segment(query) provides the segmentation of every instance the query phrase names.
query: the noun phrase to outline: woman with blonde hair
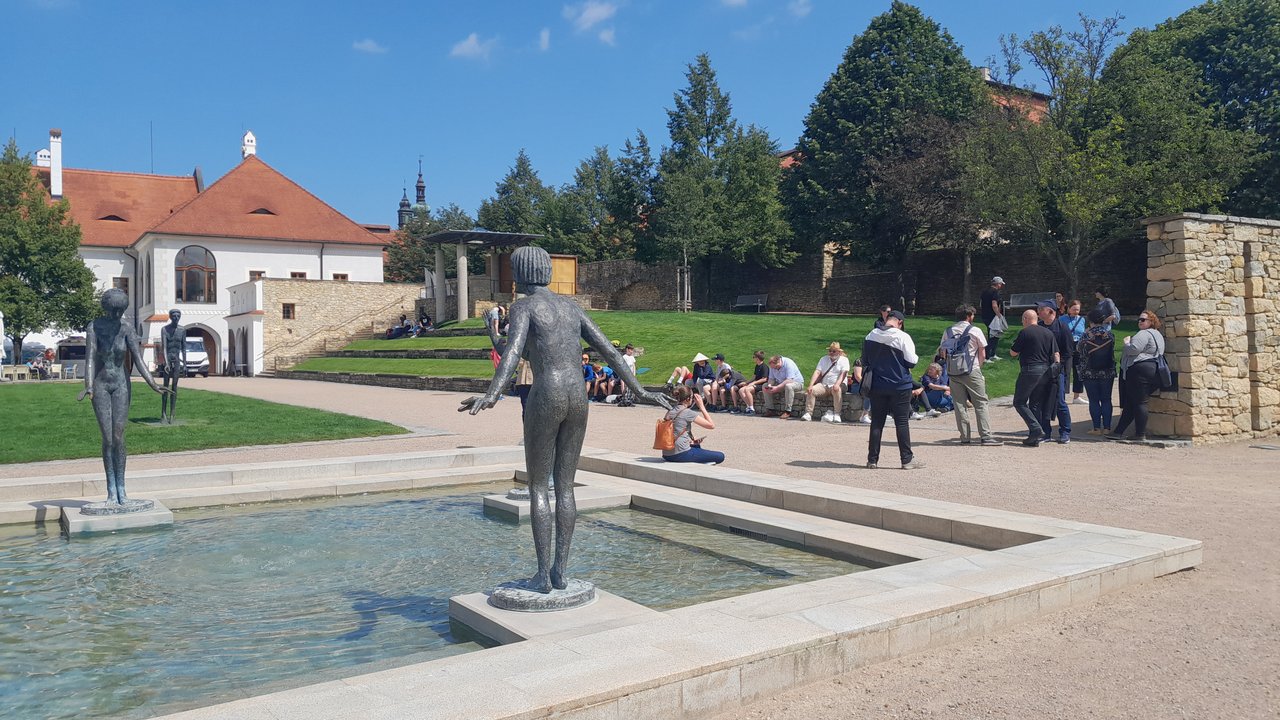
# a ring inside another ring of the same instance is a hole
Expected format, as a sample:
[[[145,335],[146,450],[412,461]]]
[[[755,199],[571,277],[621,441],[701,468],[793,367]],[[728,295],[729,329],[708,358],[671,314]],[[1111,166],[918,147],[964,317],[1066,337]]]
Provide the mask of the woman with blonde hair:
[[[1125,338],[1120,370],[1121,382],[1122,412],[1114,433],[1105,437],[1112,440],[1124,439],[1125,430],[1132,422],[1135,431],[1134,440],[1145,441],[1148,417],[1148,397],[1160,387],[1157,375],[1157,359],[1165,353],[1165,341],[1160,331],[1161,321],[1152,310],[1143,310],[1138,317],[1138,332]]]

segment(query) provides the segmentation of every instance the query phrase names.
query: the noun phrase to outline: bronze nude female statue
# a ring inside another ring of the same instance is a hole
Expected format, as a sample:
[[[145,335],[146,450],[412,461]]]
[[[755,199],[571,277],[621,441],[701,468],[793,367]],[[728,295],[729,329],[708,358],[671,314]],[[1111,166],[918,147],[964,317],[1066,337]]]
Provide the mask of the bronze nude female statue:
[[[131,399],[131,381],[125,370],[125,357],[130,356],[140,375],[154,391],[164,394],[169,391],[157,385],[143,361],[138,337],[122,318],[129,303],[127,295],[120,289],[111,289],[105,292],[100,303],[106,315],[93,321],[86,334],[86,362],[85,387],[77,400],[90,397],[102,436],[102,452],[107,481],[108,499],[104,511],[115,512],[150,509],[151,501],[129,501],[125,492],[126,451],[124,437]]]
[[[531,504],[531,518],[538,572],[521,585],[540,594],[567,588],[567,567],[576,517],[574,479],[587,425],[588,400],[583,388],[580,359],[581,341],[585,341],[605,358],[635,395],[669,408],[669,401],[663,396],[647,392],[626,365],[620,353],[581,308],[570,299],[548,290],[552,272],[551,257],[542,248],[527,246],[516,249],[511,258],[512,272],[517,291],[526,295],[510,305],[508,339],[486,395],[466,401],[472,415],[495,405],[523,355],[530,364],[536,381],[530,388],[523,434]],[[548,496],[548,480],[555,475],[555,562],[549,563],[552,525]]]

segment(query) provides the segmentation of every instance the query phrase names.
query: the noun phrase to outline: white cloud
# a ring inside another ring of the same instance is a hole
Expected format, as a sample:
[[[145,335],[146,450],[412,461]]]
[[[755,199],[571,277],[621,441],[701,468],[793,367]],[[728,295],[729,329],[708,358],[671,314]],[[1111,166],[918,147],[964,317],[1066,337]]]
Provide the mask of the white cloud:
[[[550,32],[549,28],[544,28],[540,31],[539,38],[539,46],[540,50],[545,51],[549,49],[550,43]]]
[[[484,41],[480,40],[477,33],[472,33],[463,40],[455,44],[450,51],[450,57],[457,57],[462,58],[488,60],[491,52],[497,42],[496,37]]]
[[[747,5],[748,0],[721,0],[722,4],[726,6],[733,7],[741,7]]]
[[[580,5],[564,6],[562,13],[565,18],[570,21],[578,32],[584,32],[599,24],[608,20],[616,14],[618,8],[616,4],[608,2],[600,2],[596,0],[588,0]]]
[[[603,29],[599,32],[598,37],[600,41],[608,45],[613,46],[616,44],[616,35],[614,27]]]
[[[811,0],[791,0],[788,4],[788,10],[795,16],[799,18],[806,17],[812,10],[812,4]]]
[[[352,48],[357,51],[369,54],[384,54],[388,52],[388,48],[382,46],[377,42],[371,38],[367,38],[353,43]]]

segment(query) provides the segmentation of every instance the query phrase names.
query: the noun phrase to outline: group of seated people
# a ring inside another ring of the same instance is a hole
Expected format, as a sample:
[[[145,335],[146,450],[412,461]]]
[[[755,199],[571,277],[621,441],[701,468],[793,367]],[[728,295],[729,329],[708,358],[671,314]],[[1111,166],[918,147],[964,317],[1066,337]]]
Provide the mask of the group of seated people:
[[[398,324],[388,329],[385,334],[386,339],[395,339],[409,337],[423,337],[427,333],[435,330],[432,319],[429,315],[424,313],[416,320],[411,320],[403,313]]]

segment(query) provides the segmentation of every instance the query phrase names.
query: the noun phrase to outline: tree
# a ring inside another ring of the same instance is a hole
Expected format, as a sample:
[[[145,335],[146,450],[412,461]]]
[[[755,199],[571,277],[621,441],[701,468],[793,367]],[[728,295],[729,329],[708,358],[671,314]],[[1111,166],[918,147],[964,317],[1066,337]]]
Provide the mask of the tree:
[[[594,149],[592,156],[580,162],[575,171],[574,182],[559,189],[543,214],[548,239],[542,244],[552,251],[575,254],[585,262],[633,256],[634,252],[630,234],[619,235],[610,208],[616,204],[611,198],[618,184],[616,163],[609,155],[608,147],[600,146]]]
[[[6,332],[13,341],[15,362],[21,359],[23,338],[28,334],[50,328],[69,330],[83,328],[97,313],[93,274],[78,254],[81,237],[80,227],[69,218],[69,202],[64,199],[53,203],[33,172],[29,157],[20,154],[16,142],[11,139],[0,158],[0,311],[4,311]]]
[[[630,139],[625,141],[621,155],[615,161],[611,190],[607,199],[607,209],[609,217],[609,235],[617,239],[618,245],[623,256],[633,255],[638,257],[644,254],[644,248],[652,248],[647,217],[654,204],[654,189],[656,181],[655,164],[646,135],[637,128],[635,143]]]
[[[434,270],[435,262],[434,247],[425,242],[426,237],[444,230],[471,230],[477,224],[465,211],[453,202],[431,214],[419,208],[387,247],[387,261],[383,271],[387,280],[394,282],[420,282],[426,270]],[[468,270],[479,275],[485,271],[484,250],[478,249],[468,253]],[[445,270],[448,277],[456,276],[456,252],[445,252]]]
[[[1257,134],[1260,146],[1253,165],[1227,193],[1221,204],[1226,213],[1280,219],[1280,91],[1280,3],[1275,0],[1211,0],[1151,29],[1135,31],[1117,55],[1123,54],[1127,62],[1144,63],[1151,67],[1181,66],[1199,82],[1203,104],[1221,113],[1221,122],[1229,129]]]
[[[495,196],[482,202],[477,217],[480,227],[488,230],[502,232],[540,234],[544,232],[543,206],[553,199],[554,191],[543,184],[522,148],[518,153],[515,163],[501,181],[496,184]]]
[[[1065,274],[1072,294],[1078,293],[1080,272],[1102,252],[1130,234],[1138,218],[1193,209],[1213,210],[1249,164],[1251,143],[1247,134],[1224,129],[1215,123],[1215,112],[1198,101],[1203,88],[1183,64],[1158,67],[1118,51],[1108,62],[1109,49],[1119,36],[1119,16],[1098,21],[1081,15],[1081,30],[1067,32],[1057,25],[1020,43],[1014,38],[1004,38],[1007,75],[1011,78],[1020,70],[1024,55],[1041,72],[1050,94],[1048,111],[1041,122],[1033,122],[1012,106],[991,113],[976,144],[975,161],[968,169],[970,186],[985,224],[1009,238],[1025,237]]]
[[[970,116],[986,102],[981,81],[949,34],[911,5],[895,0],[888,12],[873,19],[864,33],[854,38],[837,69],[815,99],[797,148],[801,159],[784,175],[782,188],[790,222],[802,244],[817,250],[831,245],[879,266],[895,262],[919,239],[917,223],[903,214],[899,197],[880,192],[871,175],[871,164],[879,158],[881,168],[900,154],[912,128],[928,116],[954,123]]]

